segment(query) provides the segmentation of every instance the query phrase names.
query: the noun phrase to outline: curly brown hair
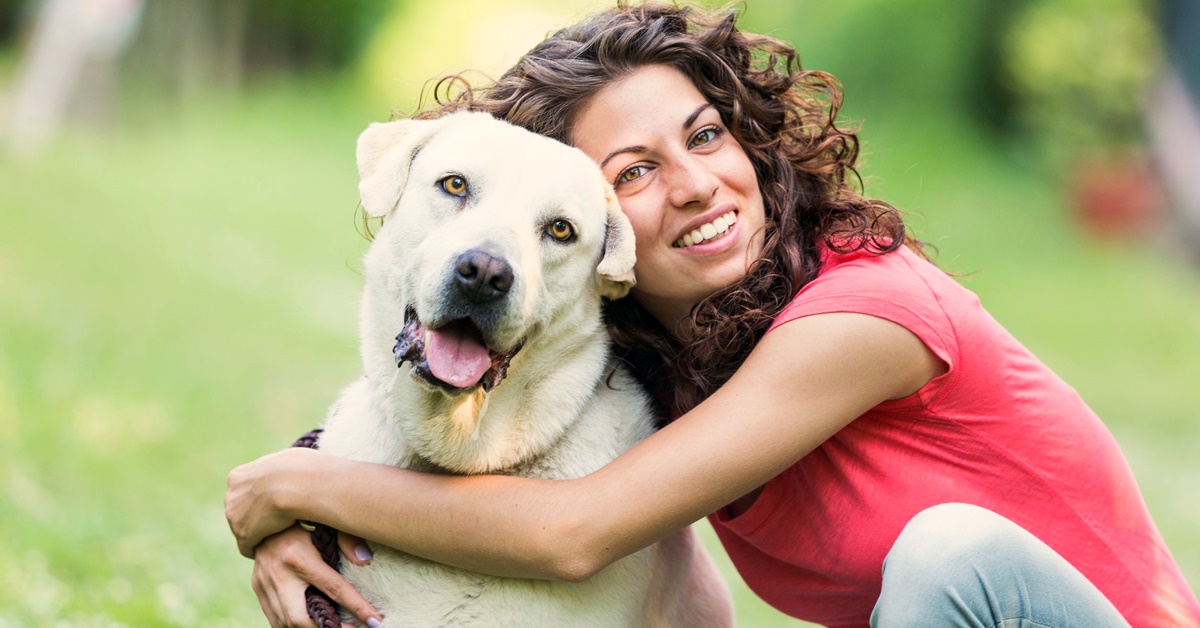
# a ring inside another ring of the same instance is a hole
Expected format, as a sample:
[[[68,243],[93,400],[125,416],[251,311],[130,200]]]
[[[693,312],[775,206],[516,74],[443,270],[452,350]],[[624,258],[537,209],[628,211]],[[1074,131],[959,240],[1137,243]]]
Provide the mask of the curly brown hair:
[[[632,6],[622,0],[616,8],[605,10],[547,37],[494,83],[476,91],[460,75],[444,78],[433,91],[440,106],[417,117],[435,117],[456,109],[482,110],[536,132],[568,143],[572,123],[598,91],[645,65],[670,65],[690,78],[753,162],[765,205],[764,247],[741,281],[708,297],[692,308],[686,342],[664,328],[633,298],[606,303],[606,322],[616,349],[671,416],[677,416],[691,409],[729,379],[797,291],[817,276],[823,247],[842,252],[864,250],[881,255],[906,244],[920,253],[922,246],[908,235],[899,212],[888,203],[865,197],[850,186],[849,176],[862,185],[855,166],[859,151],[857,134],[834,123],[843,99],[841,84],[829,73],[801,69],[795,49],[776,39],[739,31],[734,10],[710,12],[693,7],[650,3]]]

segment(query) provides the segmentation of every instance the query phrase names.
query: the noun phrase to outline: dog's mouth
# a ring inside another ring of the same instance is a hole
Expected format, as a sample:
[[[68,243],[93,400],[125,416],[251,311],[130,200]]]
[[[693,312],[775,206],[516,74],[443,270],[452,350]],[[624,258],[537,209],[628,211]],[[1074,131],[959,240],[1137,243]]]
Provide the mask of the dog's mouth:
[[[481,386],[485,392],[491,392],[506,376],[510,362],[523,345],[523,340],[510,349],[500,351],[489,349],[479,328],[467,318],[456,319],[434,329],[425,327],[411,309],[406,312],[404,329],[396,336],[397,342],[393,349],[397,368],[405,361],[412,362],[414,374],[428,383],[454,394],[464,393]]]

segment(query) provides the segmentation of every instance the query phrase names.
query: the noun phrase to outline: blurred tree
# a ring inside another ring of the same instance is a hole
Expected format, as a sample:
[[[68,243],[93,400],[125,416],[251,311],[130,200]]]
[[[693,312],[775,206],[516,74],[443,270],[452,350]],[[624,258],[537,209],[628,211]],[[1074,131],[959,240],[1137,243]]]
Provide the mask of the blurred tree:
[[[1140,113],[1148,86],[1159,65],[1159,42],[1148,0],[1029,0],[1005,35],[1005,79],[1016,100],[1021,124],[1057,156],[1075,155],[1081,148],[1124,148],[1142,142],[1144,135]]]
[[[12,46],[17,38],[19,30],[26,17],[26,8],[23,3],[14,1],[0,2],[0,50]]]
[[[374,29],[388,10],[403,3],[390,0],[359,0],[332,2],[325,0],[249,0],[245,6],[246,26],[244,36],[247,64],[251,69],[279,67],[298,68],[341,67],[354,60],[365,45]]]
[[[137,29],[144,0],[46,0],[40,6],[33,24],[32,33],[20,59],[12,90],[10,110],[0,116],[0,133],[13,153],[33,156],[56,136],[66,120],[73,118],[95,119],[110,107],[114,90],[116,61]]]
[[[797,2],[793,0],[755,0],[747,4],[743,24],[750,30],[776,35],[795,45],[806,68],[830,71],[846,86],[847,109],[853,113],[871,111],[871,116],[908,115],[912,110],[951,109],[967,112],[984,121],[1004,118],[1009,104],[999,84],[999,41],[1015,7],[1025,0],[994,2],[987,0],[862,0],[852,3]]]
[[[9,46],[15,50],[11,85],[1,85],[0,140],[16,151],[31,155],[56,136],[62,126],[81,121],[105,125],[113,119],[119,94],[132,84],[140,92],[166,91],[184,102],[211,91],[233,91],[250,77],[313,69],[339,69],[355,59],[384,13],[402,4],[402,0],[199,0],[0,0],[0,54]]]
[[[1085,228],[1104,237],[1126,239],[1148,236],[1158,227],[1163,208],[1162,196],[1145,154],[1146,132],[1142,113],[1149,87],[1161,64],[1160,39],[1154,23],[1150,0],[1028,0],[1005,35],[1005,76],[1016,100],[1017,121],[1053,166],[1062,169],[1076,217]]]
[[[236,89],[249,77],[283,73],[303,69],[335,69],[345,66],[357,56],[383,14],[402,0],[342,0],[338,2],[323,0],[156,0],[147,7],[142,34],[131,53],[131,61],[138,74],[156,83],[168,85],[185,98],[211,88]]]

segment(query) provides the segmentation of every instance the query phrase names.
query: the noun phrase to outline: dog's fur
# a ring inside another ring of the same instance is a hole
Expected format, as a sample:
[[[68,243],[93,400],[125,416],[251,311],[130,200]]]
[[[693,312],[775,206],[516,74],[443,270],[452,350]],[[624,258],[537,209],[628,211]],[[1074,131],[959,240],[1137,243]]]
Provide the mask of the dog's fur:
[[[368,214],[387,218],[365,258],[366,286],[361,312],[362,356],[366,376],[345,390],[329,415],[320,449],[354,459],[424,470],[464,474],[494,473],[558,479],[578,477],[596,470],[652,432],[652,416],[640,388],[612,359],[600,313],[601,297],[622,298],[633,284],[634,241],[632,229],[595,164],[583,152],[479,113],[458,113],[432,121],[407,120],[371,125],[357,142],[361,200]],[[609,566],[584,583],[507,579],[463,571],[375,545],[372,564],[362,568],[342,561],[343,572],[393,626],[732,626],[728,589],[691,531],[686,529]],[[423,328],[435,328],[466,319],[496,362],[479,385],[454,386],[436,378],[422,356]],[[495,298],[473,300],[458,265],[470,251],[483,251],[488,264],[508,265],[512,273]],[[396,334],[417,324],[416,333],[399,339],[414,345],[399,371],[393,350]],[[573,239],[556,240],[549,230],[561,219],[573,226]],[[458,197],[441,186],[447,176],[461,176],[466,192]]]

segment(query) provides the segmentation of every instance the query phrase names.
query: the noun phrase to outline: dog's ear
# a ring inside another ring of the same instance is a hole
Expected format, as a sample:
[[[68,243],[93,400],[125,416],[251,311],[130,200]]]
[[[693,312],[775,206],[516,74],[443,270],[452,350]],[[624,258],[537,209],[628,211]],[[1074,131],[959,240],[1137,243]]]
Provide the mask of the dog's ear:
[[[633,270],[635,261],[635,236],[631,223],[621,210],[615,192],[610,188],[606,188],[607,224],[603,256],[597,268],[601,283],[601,295],[611,300],[619,299],[625,297],[636,283]]]
[[[356,158],[360,179],[359,188],[361,201],[366,212],[373,217],[383,217],[394,209],[402,194],[414,155],[446,124],[447,116],[433,120],[400,120],[383,123],[372,123],[359,137],[357,143]]]

